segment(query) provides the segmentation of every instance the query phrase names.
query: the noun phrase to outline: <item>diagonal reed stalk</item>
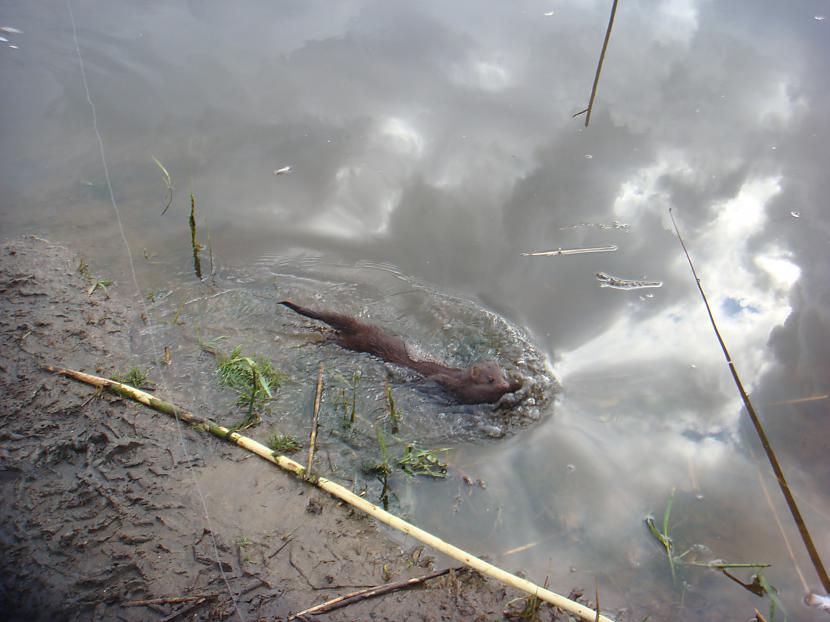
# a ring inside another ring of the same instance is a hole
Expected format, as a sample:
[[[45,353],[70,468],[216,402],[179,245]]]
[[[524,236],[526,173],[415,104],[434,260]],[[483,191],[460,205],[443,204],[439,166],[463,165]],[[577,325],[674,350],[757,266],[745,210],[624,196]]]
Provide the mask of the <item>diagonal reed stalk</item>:
[[[312,415],[306,471],[306,477],[312,478],[313,466],[318,428],[318,417],[321,401],[323,385],[324,364],[320,362]]]
[[[348,489],[324,477],[318,477],[311,483],[361,511],[483,574],[491,577],[511,587],[528,593],[588,622],[615,622],[604,615],[599,615],[592,609],[497,567],[403,520],[371,503]],[[305,468],[297,462],[270,449],[264,445],[205,418],[189,412],[171,403],[124,384],[78,371],[43,365],[44,370],[73,379],[139,402],[153,409],[190,424],[198,426],[219,438],[235,444],[288,471],[301,477],[305,476]]]
[[[600,76],[611,34],[615,18],[617,8],[618,0],[613,0],[611,13],[596,71],[591,93],[589,103],[587,108],[573,115],[575,117],[586,113],[585,123],[585,127],[588,127],[590,120],[599,82]]]
[[[692,272],[709,317],[713,329],[724,355],[735,384],[772,468],[814,567],[825,591],[830,593],[830,579],[794,497],[764,428],[752,404],[739,376],[736,368],[718,328],[708,301],[690,256],[670,207],[669,212],[672,223]]]

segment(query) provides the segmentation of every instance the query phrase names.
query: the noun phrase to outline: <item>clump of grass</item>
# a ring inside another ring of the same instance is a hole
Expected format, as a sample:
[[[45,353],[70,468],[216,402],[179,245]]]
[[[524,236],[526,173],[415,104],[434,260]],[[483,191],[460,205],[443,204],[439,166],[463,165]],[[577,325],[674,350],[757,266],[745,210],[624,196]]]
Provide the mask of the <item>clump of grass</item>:
[[[125,371],[118,371],[109,377],[111,380],[138,388],[148,384],[148,376],[140,367],[135,366]]]
[[[349,429],[353,427],[355,423],[357,414],[357,407],[356,409],[358,384],[361,376],[360,370],[354,370],[350,382],[338,374],[337,377],[344,383],[348,382],[349,387],[340,388],[334,402],[335,411],[339,410],[342,414],[341,420],[343,427]],[[351,394],[349,396],[349,389]]]
[[[387,509],[391,490],[389,480],[396,466],[410,476],[423,476],[437,478],[443,478],[447,476],[448,464],[439,458],[439,454],[449,449],[419,449],[415,443],[405,443],[403,454],[396,458],[390,456],[382,426],[380,422],[376,422],[375,426],[376,436],[380,454],[380,460],[375,463],[370,463],[364,466],[364,472],[375,475],[382,486],[380,501]]]
[[[228,339],[228,336],[222,335],[210,340],[206,340],[202,338],[200,329],[197,326],[196,331],[197,342],[201,350],[218,357],[222,358],[221,349],[221,342]]]
[[[87,290],[87,294],[90,298],[94,292],[99,289],[103,292],[105,297],[109,298],[108,290],[108,286],[112,285],[113,281],[109,279],[96,279]]]
[[[503,613],[505,618],[512,621],[535,622],[541,622],[541,607],[544,603],[537,595],[531,595],[524,598],[520,597],[512,600],[507,603],[507,608]],[[550,578],[546,577],[543,588],[547,589]]]
[[[80,257],[77,271],[90,285],[87,290],[87,296],[91,297],[94,292],[100,289],[104,294],[107,299],[109,296],[107,288],[113,284],[113,280],[96,278],[91,273],[89,265],[85,259],[86,258]]]
[[[268,438],[267,442],[267,446],[275,452],[279,454],[290,453],[294,453],[300,449],[300,443],[292,436],[286,434],[282,434],[274,431]]]
[[[150,290],[146,293],[145,297],[148,302],[155,302],[162,299],[165,295],[165,291],[161,289],[157,290]]]
[[[228,357],[221,357],[217,370],[220,385],[230,389],[238,394],[237,404],[241,406],[247,406],[246,418],[234,428],[241,429],[249,427],[259,420],[258,410],[264,407],[273,397],[271,387],[279,386],[284,379],[284,375],[273,367],[272,362],[260,355],[249,357],[243,355],[241,346],[237,346]]]

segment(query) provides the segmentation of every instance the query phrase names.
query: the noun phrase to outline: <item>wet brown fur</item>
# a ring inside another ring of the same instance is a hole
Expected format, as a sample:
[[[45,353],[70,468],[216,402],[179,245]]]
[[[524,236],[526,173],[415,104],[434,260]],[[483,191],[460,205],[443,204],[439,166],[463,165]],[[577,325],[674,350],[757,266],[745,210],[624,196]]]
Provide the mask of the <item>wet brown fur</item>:
[[[324,322],[336,330],[336,341],[342,347],[356,351],[370,353],[386,361],[409,368],[438,383],[460,403],[468,404],[497,402],[504,394],[516,391],[522,384],[506,377],[496,362],[491,360],[481,361],[466,369],[453,368],[433,361],[419,361],[410,356],[405,342],[400,338],[391,334],[376,326],[362,322],[354,317],[332,312],[314,311],[283,300],[281,304],[306,317]]]

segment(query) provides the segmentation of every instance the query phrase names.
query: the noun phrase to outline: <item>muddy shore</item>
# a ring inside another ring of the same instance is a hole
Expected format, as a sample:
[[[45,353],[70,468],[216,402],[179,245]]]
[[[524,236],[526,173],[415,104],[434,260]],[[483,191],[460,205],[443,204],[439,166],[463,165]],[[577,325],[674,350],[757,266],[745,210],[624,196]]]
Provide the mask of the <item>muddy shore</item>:
[[[134,404],[44,372],[40,365],[49,363],[108,376],[130,358],[129,328],[141,320],[139,312],[113,293],[99,288],[90,294],[91,280],[78,272],[80,257],[70,250],[33,236],[0,245],[0,391],[4,405],[0,419],[0,609],[8,620],[163,620],[286,619],[289,614],[353,590],[422,575],[447,565],[412,542],[394,541],[367,519],[328,496],[236,448]],[[521,594],[467,571],[433,580],[421,587],[386,595],[307,620],[502,620],[507,603]],[[188,395],[172,388],[163,397],[187,407]],[[178,602],[139,602],[175,598],[191,599]],[[553,619],[549,608],[540,619]]]

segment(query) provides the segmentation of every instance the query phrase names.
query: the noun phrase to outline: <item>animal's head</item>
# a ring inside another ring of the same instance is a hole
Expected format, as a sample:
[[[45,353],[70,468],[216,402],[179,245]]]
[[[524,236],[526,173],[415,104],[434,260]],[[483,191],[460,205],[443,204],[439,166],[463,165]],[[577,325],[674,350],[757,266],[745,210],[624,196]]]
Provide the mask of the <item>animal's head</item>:
[[[506,393],[516,391],[521,387],[521,383],[515,380],[507,378],[497,363],[492,360],[485,360],[477,363],[469,369],[469,378],[471,382],[467,396],[471,401],[480,402],[495,402]]]
[[[489,360],[485,360],[474,364],[470,369],[470,378],[477,384],[488,385],[492,385],[496,387],[506,387],[508,383],[499,365],[495,361]]]

